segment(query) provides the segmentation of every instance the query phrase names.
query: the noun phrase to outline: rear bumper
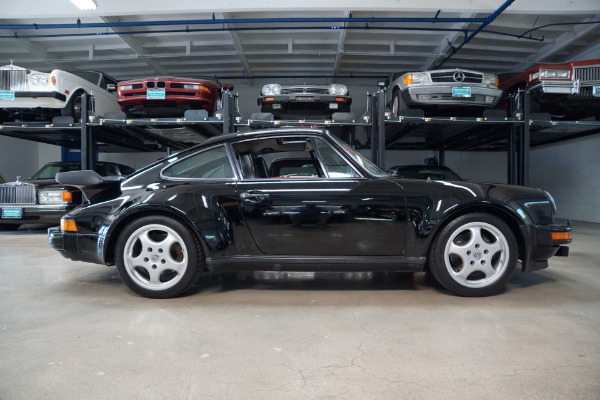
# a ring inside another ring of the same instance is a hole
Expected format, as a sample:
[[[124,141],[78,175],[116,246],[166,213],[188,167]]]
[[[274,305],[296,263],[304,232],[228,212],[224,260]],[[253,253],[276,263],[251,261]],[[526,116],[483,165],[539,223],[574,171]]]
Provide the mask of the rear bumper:
[[[549,259],[554,256],[568,256],[569,251],[569,247],[564,245],[571,243],[571,239],[562,240],[557,240],[553,239],[553,234],[571,233],[572,229],[570,220],[566,225],[529,225],[521,227],[522,233],[526,239],[527,247],[524,251],[522,262],[523,272],[529,272],[547,268]]]
[[[76,261],[81,261],[99,264],[105,264],[99,249],[99,236],[95,234],[90,234],[84,235],[72,232],[64,232],[58,227],[52,227],[48,229],[48,241],[52,248],[60,253],[64,257]]]

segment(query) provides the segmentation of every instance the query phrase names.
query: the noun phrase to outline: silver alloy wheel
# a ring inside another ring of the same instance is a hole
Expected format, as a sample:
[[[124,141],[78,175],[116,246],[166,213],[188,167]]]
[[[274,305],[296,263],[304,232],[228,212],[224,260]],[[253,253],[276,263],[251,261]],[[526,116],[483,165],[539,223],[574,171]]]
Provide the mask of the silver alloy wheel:
[[[149,224],[141,227],[132,233],[125,244],[123,257],[125,270],[129,276],[137,285],[148,290],[159,291],[171,288],[181,280],[188,266],[188,252],[184,241],[176,231],[162,224]]]
[[[444,263],[451,278],[462,286],[470,288],[481,288],[490,286],[504,275],[505,270],[509,267],[510,259],[510,250],[508,242],[503,233],[496,226],[482,222],[472,222],[461,226],[453,232],[446,244],[444,252]]]

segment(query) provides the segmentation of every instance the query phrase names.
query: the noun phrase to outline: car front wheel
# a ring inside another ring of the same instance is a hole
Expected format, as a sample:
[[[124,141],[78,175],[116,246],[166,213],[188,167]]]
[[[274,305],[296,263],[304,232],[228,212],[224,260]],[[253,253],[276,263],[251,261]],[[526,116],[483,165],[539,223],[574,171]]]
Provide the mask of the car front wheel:
[[[168,298],[180,296],[185,292],[196,282],[204,268],[201,249],[193,235],[182,223],[174,219],[166,217],[143,217],[128,225],[118,238],[116,248],[116,264],[119,274],[126,285],[134,292],[142,296],[152,298]]]
[[[406,110],[408,108],[406,104],[402,98],[398,89],[397,89],[393,91],[392,100],[392,112],[395,117],[398,117],[402,111]]]
[[[437,281],[450,291],[461,296],[487,296],[495,293],[503,288],[515,268],[517,261],[517,244],[514,235],[509,227],[498,217],[486,214],[478,213],[461,216],[445,226],[435,239],[429,252],[429,267]]]

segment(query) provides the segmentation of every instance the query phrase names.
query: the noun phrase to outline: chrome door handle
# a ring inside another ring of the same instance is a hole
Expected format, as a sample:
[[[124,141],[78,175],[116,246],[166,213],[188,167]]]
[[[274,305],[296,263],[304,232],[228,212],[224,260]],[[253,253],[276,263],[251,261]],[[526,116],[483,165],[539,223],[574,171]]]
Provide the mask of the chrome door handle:
[[[254,200],[259,201],[261,200],[269,197],[269,195],[270,194],[259,191],[251,191],[247,192],[241,192],[239,197],[243,200]]]

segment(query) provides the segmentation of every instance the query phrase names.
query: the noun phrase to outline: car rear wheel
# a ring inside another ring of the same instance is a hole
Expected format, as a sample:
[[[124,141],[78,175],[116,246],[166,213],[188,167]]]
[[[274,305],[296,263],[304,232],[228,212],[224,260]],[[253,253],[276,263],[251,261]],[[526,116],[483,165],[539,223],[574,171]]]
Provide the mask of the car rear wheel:
[[[168,298],[180,296],[185,292],[196,282],[204,268],[203,255],[199,245],[191,232],[180,222],[174,219],[166,217],[143,217],[128,225],[119,236],[116,247],[116,263],[119,274],[126,285],[133,291],[142,296],[152,298]]]
[[[460,296],[487,296],[495,293],[502,289],[513,272],[517,262],[517,245],[515,237],[511,230],[500,218],[489,214],[477,213],[462,216],[451,222],[438,234],[433,243],[429,255],[429,267],[435,278],[447,289]]]

